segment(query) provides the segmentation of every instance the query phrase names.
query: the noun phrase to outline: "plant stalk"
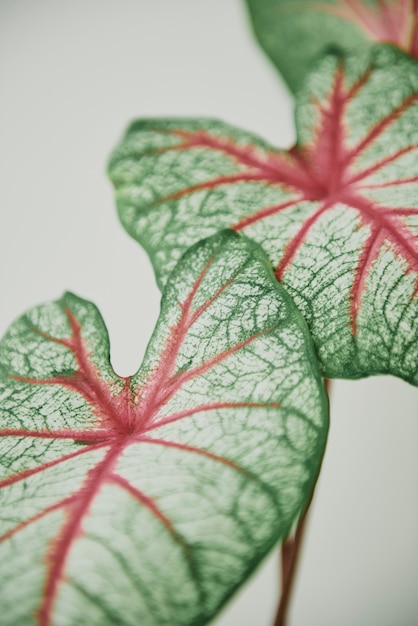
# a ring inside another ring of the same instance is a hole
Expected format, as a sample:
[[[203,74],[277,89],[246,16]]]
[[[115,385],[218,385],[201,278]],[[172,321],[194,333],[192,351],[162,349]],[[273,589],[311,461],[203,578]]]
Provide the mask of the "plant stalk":
[[[316,486],[316,481],[312,489],[311,495],[304,512],[299,521],[294,534],[290,536],[285,540],[280,549],[281,563],[281,593],[278,608],[273,626],[286,626],[287,614],[294,585],[296,571],[299,560],[308,514]],[[329,396],[330,388],[330,383],[329,379],[324,379],[325,388]]]

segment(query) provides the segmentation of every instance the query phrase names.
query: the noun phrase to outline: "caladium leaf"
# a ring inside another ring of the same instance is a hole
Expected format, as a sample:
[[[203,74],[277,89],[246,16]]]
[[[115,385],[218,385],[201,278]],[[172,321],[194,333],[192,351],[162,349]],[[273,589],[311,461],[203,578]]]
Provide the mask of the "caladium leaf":
[[[246,0],[256,36],[261,46],[282,74],[290,87],[294,91],[301,87],[305,76],[312,64],[323,51],[331,46],[338,46],[346,51],[357,50],[377,42],[392,42],[418,59],[418,0]]]
[[[278,539],[285,537],[306,504],[324,449],[328,423],[327,402],[307,327],[286,292],[277,283],[265,255],[256,244],[228,230],[192,248],[172,273],[162,300],[161,315],[139,371],[133,377],[119,378],[110,367],[108,336],[96,306],[71,294],[29,311],[12,325],[0,344],[0,503],[0,592],[3,623],[9,626],[87,624],[91,626],[184,626],[205,624]]]
[[[288,152],[275,149],[260,139],[221,122],[206,120],[151,120],[134,122],[111,159],[110,174],[116,188],[116,198],[121,219],[127,231],[147,249],[161,285],[178,258],[189,245],[221,228],[230,227],[260,242],[274,264],[276,276],[286,287],[304,315],[312,334],[325,377],[356,378],[372,374],[391,373],[418,385],[418,308],[417,287],[418,255],[418,72],[416,62],[390,46],[379,46],[370,54],[343,58],[336,54],[328,54],[312,75],[297,105],[298,144]]]

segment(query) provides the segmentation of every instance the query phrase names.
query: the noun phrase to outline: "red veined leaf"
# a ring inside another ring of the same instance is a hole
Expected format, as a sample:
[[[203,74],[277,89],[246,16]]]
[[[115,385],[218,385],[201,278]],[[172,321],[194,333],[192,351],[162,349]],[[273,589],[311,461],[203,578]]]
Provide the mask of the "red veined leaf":
[[[328,54],[311,77],[297,105],[298,144],[288,152],[276,150],[257,137],[223,123],[209,120],[151,120],[134,122],[111,159],[110,175],[115,185],[118,208],[124,226],[149,252],[159,283],[164,284],[169,271],[189,245],[221,228],[230,227],[262,243],[274,266],[277,277],[289,291],[309,325],[325,377],[355,378],[387,372],[418,384],[418,307],[417,288],[418,254],[418,72],[416,62],[390,46],[377,46],[371,55],[344,57]]]
[[[393,43],[414,57],[418,59],[418,0],[246,0],[256,36],[261,46],[282,74],[290,87],[294,91],[301,87],[306,74],[322,52],[331,46],[337,46],[346,51],[357,51],[376,42]]]
[[[286,536],[306,504],[322,458],[327,430],[327,402],[307,327],[287,293],[277,283],[265,255],[257,245],[229,230],[201,243],[187,253],[169,279],[162,301],[161,315],[140,369],[133,377],[120,378],[111,370],[107,332],[96,306],[71,294],[29,311],[12,325],[0,344],[0,433],[1,463],[0,586],[2,622],[10,626],[33,625],[42,626],[85,624],[92,626],[188,626],[206,623],[275,543]]]

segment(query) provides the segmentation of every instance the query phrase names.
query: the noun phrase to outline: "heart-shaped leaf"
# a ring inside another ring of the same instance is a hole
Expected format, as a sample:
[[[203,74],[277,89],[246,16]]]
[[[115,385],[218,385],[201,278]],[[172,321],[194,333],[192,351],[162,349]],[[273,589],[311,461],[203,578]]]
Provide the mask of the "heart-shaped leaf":
[[[376,42],[392,42],[418,59],[418,0],[246,0],[256,36],[261,46],[277,67],[293,91],[301,87],[305,76],[312,64],[323,51],[331,46],[338,46],[346,51],[357,50]]]
[[[163,297],[161,315],[139,372],[130,378],[119,378],[110,367],[108,336],[96,306],[68,293],[61,300],[34,308],[13,324],[0,344],[0,411],[1,480],[0,592],[3,624],[10,626],[36,625],[143,626],[185,626],[205,624],[277,540],[284,538],[306,504],[322,458],[327,430],[327,402],[306,324],[285,291],[277,284],[265,255],[254,243],[228,230],[191,249],[172,274]]]
[[[256,137],[222,123],[209,120],[152,120],[133,123],[110,163],[110,174],[114,183],[120,217],[128,232],[146,248],[161,285],[179,257],[189,245],[221,228],[230,227],[260,242],[274,264],[276,275],[292,295],[310,327],[325,377],[355,378],[378,373],[391,373],[418,385],[418,307],[417,288],[418,254],[418,64],[390,46],[377,46],[372,55],[349,57],[346,62],[338,55],[329,54],[312,75],[296,109],[299,143],[288,152],[276,150]]]

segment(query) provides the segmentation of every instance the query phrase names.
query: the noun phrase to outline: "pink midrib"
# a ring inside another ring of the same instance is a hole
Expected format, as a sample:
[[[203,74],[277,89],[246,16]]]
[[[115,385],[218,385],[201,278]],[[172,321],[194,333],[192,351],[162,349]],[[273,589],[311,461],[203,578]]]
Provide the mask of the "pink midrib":
[[[184,370],[174,373],[179,352],[188,330],[196,321],[236,279],[241,270],[221,285],[214,294],[197,308],[192,310],[193,300],[205,276],[213,261],[212,257],[206,264],[191,289],[185,301],[180,305],[181,313],[177,322],[168,335],[156,369],[150,376],[145,387],[146,391],[138,405],[133,405],[133,395],[129,385],[130,379],[125,379],[125,393],[129,394],[124,404],[124,412],[119,411],[117,426],[122,423],[129,427],[120,433],[113,428],[91,428],[84,430],[33,431],[24,429],[0,429],[0,436],[28,437],[54,439],[70,439],[94,445],[103,445],[127,436],[144,432],[150,427],[155,428],[159,424],[153,420],[161,407],[187,382],[203,374],[271,329],[266,329],[260,333],[255,334],[189,370]],[[113,420],[115,413],[111,393],[104,382],[98,378],[98,372],[89,360],[88,352],[81,338],[80,326],[73,313],[66,308],[66,314],[71,322],[72,334],[70,338],[57,339],[32,328],[46,339],[63,345],[74,353],[79,367],[82,371],[89,387],[99,390],[101,399],[106,399],[101,404],[102,411],[108,407]],[[69,387],[86,398],[84,391],[67,380],[71,377],[60,376],[50,379],[37,379],[13,375],[12,379],[30,384],[57,384]],[[207,405],[206,410],[211,410],[213,405]],[[87,400],[92,403],[91,396]],[[24,475],[19,473],[19,479]],[[199,410],[205,409],[202,405]],[[44,468],[50,465],[45,463]]]
[[[112,396],[109,385],[99,378],[98,371],[91,361],[81,334],[81,327],[78,321],[69,308],[64,309],[69,319],[72,332],[72,338],[74,342],[73,349],[80,373],[84,374],[88,385],[90,386],[97,399],[97,404],[100,408],[104,416],[109,416],[114,426],[124,429],[129,425],[129,421],[130,413],[128,409],[130,402],[130,377],[126,378],[124,389],[122,394],[127,397],[122,399],[126,410],[120,411],[118,406],[115,405],[115,396]]]
[[[67,510],[67,520],[62,527],[58,536],[52,540],[46,561],[47,571],[43,594],[40,606],[36,613],[36,619],[38,626],[50,626],[52,622],[52,616],[60,582],[64,579],[64,572],[72,545],[83,534],[82,523],[90,508],[93,501],[105,483],[114,484],[124,489],[141,504],[149,509],[152,514],[163,524],[170,533],[175,541],[181,545],[186,554],[186,558],[190,561],[189,549],[175,530],[171,521],[159,508],[154,500],[132,485],[120,475],[115,474],[113,470],[119,457],[128,446],[135,443],[153,443],[199,454],[220,462],[246,474],[245,470],[235,463],[206,451],[185,445],[165,440],[136,436],[114,442],[109,448],[104,459],[88,472],[87,479],[77,492],[73,493],[31,517],[30,519],[20,523],[0,537],[0,541],[8,540],[15,534],[29,525],[56,511]],[[20,480],[62,462],[104,447],[108,444],[90,446],[36,469],[20,475]],[[5,481],[9,485],[15,481]]]
[[[331,209],[338,203],[347,202],[347,198],[353,197],[360,198],[354,189],[362,187],[361,183],[370,176],[402,156],[412,151],[416,146],[404,147],[373,166],[368,166],[363,172],[349,173],[350,164],[354,161],[392,124],[412,105],[418,101],[418,93],[411,94],[385,118],[376,124],[353,149],[343,151],[344,138],[343,115],[347,104],[367,82],[372,70],[368,69],[349,90],[344,92],[342,68],[339,66],[336,73],[330,108],[322,111],[322,125],[315,151],[309,156],[309,162],[303,155],[303,149],[296,148],[290,151],[292,170],[299,169],[299,178],[306,182],[301,186],[296,185],[295,190],[300,196],[269,207],[261,208],[257,212],[242,218],[230,227],[238,231],[243,231],[257,222],[312,198],[308,196],[315,188],[319,189],[326,184],[328,197],[324,196],[323,203],[308,219],[289,243],[276,269],[276,277],[281,280],[294,257],[306,239],[311,229],[323,213]],[[197,146],[221,151],[242,166],[261,169],[269,157],[259,158],[255,149],[240,146],[233,149],[231,140],[221,140],[217,137],[212,138],[205,132],[199,133],[193,138],[191,133],[178,131],[177,135],[183,139],[183,143],[174,147],[177,149],[189,149]],[[384,222],[385,236],[394,242],[394,248],[398,254],[405,250],[410,267],[415,267],[418,259],[415,247],[408,244],[408,233],[399,232],[400,221],[395,217],[386,217],[379,214],[379,206],[364,199],[370,205],[365,213],[359,201],[353,206],[364,218],[366,224],[371,218],[375,219],[377,224]],[[360,254],[357,272],[354,280],[351,312],[355,313],[360,305],[361,295],[358,291],[358,286],[365,287],[364,261],[367,257],[366,272],[371,268],[374,258],[370,258],[370,251],[366,247]],[[183,190],[177,193],[178,197],[192,193],[197,188],[211,188],[228,182],[220,177]],[[276,168],[274,175],[270,170],[266,176],[271,178],[269,184],[273,185],[277,182],[286,186],[290,182],[281,175],[278,166],[281,157],[271,158]],[[319,181],[317,175],[312,173],[312,168],[317,172],[332,172],[332,179]],[[400,210],[397,216],[413,214],[414,210]],[[353,333],[356,328],[356,319],[352,319]],[[378,254],[378,248],[374,242],[373,253]],[[243,172],[242,177],[250,178],[250,173]],[[328,147],[325,151],[320,147],[324,142]],[[358,280],[359,272],[363,277]]]
[[[176,393],[188,382],[203,375],[235,353],[249,345],[259,337],[271,331],[271,327],[251,336],[189,370],[175,371],[179,353],[187,332],[198,319],[233,282],[237,277],[241,270],[220,286],[210,299],[194,310],[192,310],[193,301],[201,284],[213,262],[212,256],[205,265],[192,287],[184,302],[180,304],[181,313],[179,319],[170,332],[159,360],[159,364],[163,363],[164,367],[159,366],[151,375],[146,387],[147,391],[143,399],[141,430],[144,432],[153,425],[155,418],[162,406],[166,405],[172,396]],[[156,426],[160,421],[155,421]]]
[[[159,522],[163,524],[172,537],[181,547],[189,564],[192,564],[190,549],[183,539],[178,533],[170,519],[159,507],[155,500],[133,485],[122,476],[114,471],[115,466],[122,453],[130,444],[139,443],[162,446],[180,451],[199,455],[233,469],[249,479],[260,483],[259,478],[233,461],[197,447],[162,439],[143,436],[132,436],[129,440],[116,443],[110,448],[105,457],[96,467],[89,471],[87,479],[78,492],[49,507],[48,513],[63,508],[72,506],[73,510],[68,515],[67,521],[61,529],[59,536],[52,541],[47,561],[50,565],[47,574],[41,604],[36,614],[38,626],[51,626],[54,606],[56,601],[60,582],[62,581],[72,545],[83,534],[82,522],[89,510],[94,499],[105,484],[114,484],[125,491],[140,504],[148,509]],[[34,516],[33,521],[37,521],[43,514]],[[22,527],[27,524],[20,524],[18,530]]]
[[[128,444],[128,441],[121,441],[111,446],[104,459],[88,472],[86,481],[78,492],[79,497],[71,502],[73,509],[68,515],[67,521],[63,526],[58,536],[51,542],[49,553],[46,558],[47,564],[47,573],[41,603],[36,615],[39,626],[51,626],[53,608],[57,595],[59,584],[62,580],[64,571],[68,558],[70,550],[74,542],[82,533],[82,522],[89,510],[94,499],[106,481],[110,481],[110,475],[119,457]]]
[[[280,183],[303,192],[305,196],[310,197],[317,191],[317,182],[311,175],[310,170],[303,167],[291,151],[287,153],[271,152],[263,152],[254,146],[238,146],[228,139],[213,136],[206,132],[171,131],[177,136],[183,139],[182,143],[167,148],[166,150],[186,150],[194,148],[200,148],[217,151],[224,154],[230,158],[240,167],[246,168],[247,171],[237,173],[200,183],[194,186],[172,194],[158,200],[159,203],[196,191],[212,188],[214,184],[221,185],[242,181],[251,182],[266,182],[271,184]]]
[[[42,379],[10,374],[9,378],[30,384],[43,384],[47,385],[54,384],[62,386],[80,394],[92,408],[93,412],[101,423],[102,428],[109,433],[114,431],[118,432],[126,430],[129,426],[130,412],[127,407],[130,403],[130,378],[125,379],[124,390],[117,395],[113,395],[108,383],[100,378],[98,368],[91,362],[87,346],[83,340],[80,324],[68,306],[64,308],[71,330],[71,336],[67,338],[57,338],[43,332],[32,326],[33,331],[46,339],[66,348],[74,355],[77,367],[76,371],[70,375],[63,375],[50,378]],[[125,410],[120,409],[121,399]],[[87,431],[87,438],[91,431]]]
[[[41,606],[37,612],[38,626],[49,626],[59,583],[62,578],[68,555],[72,544],[82,532],[81,524],[95,496],[106,481],[110,480],[122,486],[132,494],[135,489],[127,483],[123,477],[115,478],[114,474],[109,478],[117,459],[123,450],[135,440],[131,436],[116,437],[111,430],[110,437],[106,437],[106,431],[91,431],[73,431],[74,438],[88,440],[92,444],[80,450],[7,479],[1,483],[0,487],[5,487],[63,462],[97,449],[110,446],[105,459],[89,472],[87,480],[78,492],[59,502],[8,532],[0,539],[4,540],[22,528],[56,510],[67,509],[69,517],[51,547],[48,572]],[[192,311],[193,300],[210,265],[210,260],[193,286],[186,300],[181,306],[181,314],[174,337],[174,345],[168,341],[170,356],[169,372],[174,369],[178,353],[188,327],[196,320],[233,281],[236,276],[223,284],[212,297]],[[72,335],[71,339],[56,339],[41,333],[47,339],[60,343],[75,353],[78,366],[93,380],[88,381],[91,388],[99,388],[102,397],[106,398],[100,381],[96,381],[96,369],[90,364],[87,350],[81,339],[80,326],[72,313],[67,310],[67,316],[71,321]],[[255,335],[188,372],[183,372],[170,390],[169,396],[180,388],[184,381],[208,371],[212,367],[252,341],[259,335]],[[236,464],[205,451],[169,441],[157,439],[156,443],[201,454],[242,471]],[[162,512],[157,513],[156,506],[149,497],[136,490],[136,497],[154,513],[172,533],[171,523]],[[50,439],[51,433],[16,431],[5,429],[0,433],[4,436],[45,436]],[[211,405],[197,407],[198,411],[235,407],[234,403],[215,403]],[[155,377],[157,387],[164,384],[164,378],[167,378],[167,368],[160,368],[160,376]],[[70,435],[69,431],[56,431],[58,438],[67,439]],[[193,414],[192,410],[183,416],[173,416],[174,421]],[[29,382],[47,384],[48,380],[40,381],[34,379]],[[138,438],[134,441],[150,442],[146,437]],[[161,420],[165,423],[169,422],[170,416]],[[253,406],[250,402],[238,406]],[[152,428],[159,427],[157,422]],[[56,378],[52,384],[58,384]]]

